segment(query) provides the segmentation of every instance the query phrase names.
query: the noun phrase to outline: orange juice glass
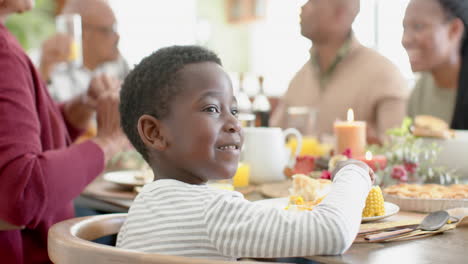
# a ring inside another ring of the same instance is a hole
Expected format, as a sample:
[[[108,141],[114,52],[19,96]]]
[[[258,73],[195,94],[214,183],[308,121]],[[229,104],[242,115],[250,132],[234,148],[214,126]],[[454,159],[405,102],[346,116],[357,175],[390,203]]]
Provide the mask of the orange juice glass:
[[[78,59],[79,49],[79,45],[77,41],[73,40],[72,41],[70,47],[70,53],[68,59],[70,61],[74,61]]]
[[[72,39],[72,43],[70,45],[70,52],[68,56],[68,65],[73,66],[79,67],[82,63],[82,27],[81,16],[77,14],[61,14],[56,17],[56,32],[68,35]]]
[[[249,181],[250,167],[248,164],[240,162],[238,166],[238,169],[234,177],[233,178],[233,183],[234,187],[245,187],[249,185]]]

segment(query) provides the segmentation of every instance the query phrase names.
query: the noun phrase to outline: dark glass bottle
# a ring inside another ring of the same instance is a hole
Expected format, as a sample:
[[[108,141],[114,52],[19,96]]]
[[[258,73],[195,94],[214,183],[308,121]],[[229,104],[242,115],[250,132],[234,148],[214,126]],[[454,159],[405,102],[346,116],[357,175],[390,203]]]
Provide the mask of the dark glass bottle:
[[[267,97],[265,94],[264,87],[264,80],[263,76],[259,76],[258,78],[259,82],[259,92],[255,97],[253,103],[252,110],[256,117],[256,126],[259,127],[268,127],[269,125],[269,121],[271,109],[271,106]]]

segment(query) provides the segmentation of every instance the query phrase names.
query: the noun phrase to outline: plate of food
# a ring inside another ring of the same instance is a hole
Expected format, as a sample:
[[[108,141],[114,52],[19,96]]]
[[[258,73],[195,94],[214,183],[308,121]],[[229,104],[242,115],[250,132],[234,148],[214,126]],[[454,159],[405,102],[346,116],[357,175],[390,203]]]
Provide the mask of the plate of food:
[[[256,201],[255,203],[280,209],[287,210],[291,210],[292,208],[289,197],[285,197],[283,198],[274,198]],[[399,206],[390,202],[384,202],[385,211],[384,215],[368,217],[362,217],[362,222],[368,222],[380,220],[389,217],[398,213],[400,209]],[[299,211],[312,211],[314,206],[309,206],[297,206],[292,210]]]
[[[142,170],[127,170],[108,172],[103,175],[103,179],[110,182],[126,187],[130,187],[141,186],[152,181],[154,177],[152,170],[148,169]]]
[[[283,192],[284,197],[279,197],[258,201],[258,203],[288,210],[304,211],[305,210],[312,210],[314,206],[321,202],[331,189],[331,181],[323,179],[315,179],[303,174],[296,174],[291,177],[292,181],[288,185],[282,186],[287,190]],[[288,189],[285,187],[287,186],[291,187]]]
[[[256,201],[259,204],[289,211],[312,211],[314,207],[321,203],[322,201],[330,191],[331,181],[314,179],[302,174],[297,174],[292,177],[292,187],[289,191],[290,195],[287,197],[275,198]],[[396,214],[400,209],[398,205],[390,202],[384,202],[383,196],[380,187],[374,186],[367,197],[366,206],[363,211],[363,215],[362,222],[368,222],[383,219]]]

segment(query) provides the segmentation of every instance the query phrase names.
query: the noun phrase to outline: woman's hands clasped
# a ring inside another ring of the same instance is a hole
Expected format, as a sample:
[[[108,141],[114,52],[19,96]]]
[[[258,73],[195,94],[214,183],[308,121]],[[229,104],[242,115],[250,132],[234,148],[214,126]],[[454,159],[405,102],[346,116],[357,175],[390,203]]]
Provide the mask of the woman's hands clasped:
[[[97,135],[93,140],[96,143],[103,149],[107,160],[111,158],[116,153],[122,150],[127,143],[128,143],[120,125],[120,116],[118,108],[120,100],[119,99],[120,81],[104,74],[93,77],[87,93],[87,104],[95,109],[96,109]]]

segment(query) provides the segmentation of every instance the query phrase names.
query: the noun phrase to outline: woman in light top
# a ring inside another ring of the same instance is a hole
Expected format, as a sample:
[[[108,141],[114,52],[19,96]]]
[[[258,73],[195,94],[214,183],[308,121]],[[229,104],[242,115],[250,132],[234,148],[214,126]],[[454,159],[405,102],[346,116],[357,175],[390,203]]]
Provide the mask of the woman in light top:
[[[407,51],[413,71],[422,73],[410,97],[408,104],[408,115],[412,117],[419,115],[431,115],[443,119],[455,129],[468,129],[468,114],[462,114],[468,112],[468,99],[465,94],[468,84],[468,79],[464,73],[468,71],[468,60],[465,53],[467,43],[465,35],[465,26],[468,21],[468,3],[463,0],[411,0],[406,11],[403,23],[404,31],[402,43]]]

